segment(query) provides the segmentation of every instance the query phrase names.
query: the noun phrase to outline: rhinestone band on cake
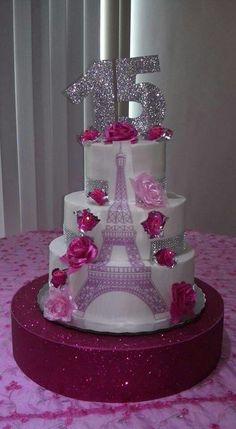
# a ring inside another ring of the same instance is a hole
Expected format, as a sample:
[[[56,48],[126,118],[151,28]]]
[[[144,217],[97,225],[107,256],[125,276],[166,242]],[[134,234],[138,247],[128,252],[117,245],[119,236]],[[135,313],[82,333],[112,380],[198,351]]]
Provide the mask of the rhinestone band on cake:
[[[94,179],[87,177],[86,176],[85,183],[85,191],[87,195],[93,188],[98,188],[102,189],[107,193],[105,194],[109,194],[109,185],[107,181],[105,180]]]
[[[185,247],[184,238],[184,233],[183,233],[174,237],[158,239],[151,240],[150,260],[154,261],[154,257],[152,256],[156,253],[155,252],[161,249],[167,248],[171,248],[176,254],[179,254],[183,252]]]

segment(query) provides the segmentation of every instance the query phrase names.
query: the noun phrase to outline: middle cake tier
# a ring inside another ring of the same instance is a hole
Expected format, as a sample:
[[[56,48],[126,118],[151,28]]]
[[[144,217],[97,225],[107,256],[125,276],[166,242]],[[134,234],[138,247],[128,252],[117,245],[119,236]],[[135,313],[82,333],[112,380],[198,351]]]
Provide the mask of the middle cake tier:
[[[142,223],[147,219],[148,215],[152,210],[147,208],[139,207],[134,204],[129,204],[129,208],[132,221],[132,227],[135,231],[135,239],[140,255],[143,260],[150,260],[154,250],[167,247],[172,249],[178,254],[182,252],[184,248],[185,211],[185,205],[186,199],[182,196],[172,193],[168,193],[164,208],[160,206],[157,210],[167,218],[162,234],[156,238],[150,239],[149,235],[144,229]],[[66,241],[68,242],[77,235],[79,235],[77,221],[77,213],[85,209],[89,209],[91,213],[97,217],[99,221],[95,227],[90,231],[85,234],[92,237],[99,251],[103,243],[104,233],[106,228],[106,235],[110,228],[111,235],[113,230],[112,221],[110,225],[108,216],[111,205],[108,202],[105,206],[100,206],[90,202],[83,191],[75,192],[65,196],[64,207],[64,225],[63,227]],[[130,227],[127,223],[126,225],[120,225],[122,232],[128,236]]]

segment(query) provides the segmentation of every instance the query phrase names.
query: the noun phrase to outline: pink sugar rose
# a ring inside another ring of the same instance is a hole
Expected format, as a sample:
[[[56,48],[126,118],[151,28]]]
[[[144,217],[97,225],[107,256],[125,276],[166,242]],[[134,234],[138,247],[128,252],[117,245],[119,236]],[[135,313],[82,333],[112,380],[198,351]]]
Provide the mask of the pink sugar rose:
[[[89,209],[85,209],[81,211],[78,211],[77,214],[77,223],[79,230],[83,233],[87,231],[91,231],[100,221],[97,216],[96,216],[92,213],[91,213]]]
[[[155,125],[149,129],[146,135],[146,139],[149,140],[158,140],[156,141],[163,139],[170,140],[173,134],[173,131],[167,128],[162,127],[159,123],[158,125]]]
[[[103,189],[99,188],[94,188],[88,193],[88,197],[90,198],[99,205],[103,205],[108,201],[108,197],[106,193]]]
[[[99,135],[99,131],[93,128],[89,128],[91,129],[86,129],[78,138],[78,140],[82,143],[86,142],[87,141],[93,141],[97,139]]]
[[[67,290],[64,290],[55,288],[51,288],[47,297],[44,302],[44,317],[52,321],[58,320],[59,321],[67,322],[71,321],[73,311],[77,309],[77,307],[75,303],[69,295]]]
[[[109,126],[105,128],[104,135],[104,141],[106,144],[111,143],[114,141],[117,141],[130,140],[132,144],[137,142],[137,132],[135,128],[128,122],[114,122]]]
[[[97,256],[98,250],[96,246],[93,241],[93,239],[87,236],[81,236],[73,239],[69,244],[66,253],[60,259],[65,263],[69,264],[68,275],[74,272],[80,268],[85,264],[92,262]]]
[[[194,290],[192,285],[183,281],[179,283],[174,283],[172,286],[172,296],[173,300],[172,301],[170,310],[172,323],[178,323],[183,316],[187,316],[191,317],[193,314],[194,307],[196,299],[196,293]]]
[[[157,125],[152,127],[148,130],[146,138],[147,137],[148,140],[156,140],[162,137],[164,131],[164,127],[161,126],[161,125]]]
[[[60,286],[61,286],[65,285],[67,278],[67,270],[63,269],[55,268],[52,272],[51,274],[52,276],[50,281],[53,285],[56,288]]]
[[[152,176],[146,173],[142,173],[134,179],[130,179],[132,185],[136,195],[138,202],[145,207],[149,207],[152,208],[164,205],[165,199],[165,193],[163,188],[161,184]]]
[[[160,235],[162,231],[167,220],[167,217],[160,212],[158,211],[150,211],[147,218],[145,221],[141,222],[141,224],[146,232],[149,234],[150,238],[154,238]]]
[[[168,267],[169,268],[173,268],[176,264],[175,256],[176,256],[175,252],[172,249],[168,248],[165,248],[161,249],[156,252],[155,251],[154,257],[156,261],[159,265]]]

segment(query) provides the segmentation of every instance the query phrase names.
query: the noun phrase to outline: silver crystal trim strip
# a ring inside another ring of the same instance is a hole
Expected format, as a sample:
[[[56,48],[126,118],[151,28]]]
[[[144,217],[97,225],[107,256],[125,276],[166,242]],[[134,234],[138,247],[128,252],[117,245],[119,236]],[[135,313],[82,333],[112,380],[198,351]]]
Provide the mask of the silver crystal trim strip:
[[[185,246],[184,241],[184,232],[180,234],[169,238],[155,239],[151,240],[150,247],[151,245],[150,254],[150,259],[153,263],[154,259],[153,254],[157,251],[164,248],[171,248],[177,255],[184,251]]]
[[[157,178],[157,181],[160,183],[164,190],[166,190],[167,184],[167,178],[165,177],[161,178]]]
[[[63,227],[63,231],[65,242],[68,244],[75,238],[81,235],[82,235],[78,230],[78,233],[75,233],[64,226]]]
[[[107,195],[109,195],[109,186],[108,181],[104,180],[96,179],[92,179],[88,177],[86,177],[85,182],[85,188],[86,196],[92,189],[97,188],[99,188],[104,190]]]

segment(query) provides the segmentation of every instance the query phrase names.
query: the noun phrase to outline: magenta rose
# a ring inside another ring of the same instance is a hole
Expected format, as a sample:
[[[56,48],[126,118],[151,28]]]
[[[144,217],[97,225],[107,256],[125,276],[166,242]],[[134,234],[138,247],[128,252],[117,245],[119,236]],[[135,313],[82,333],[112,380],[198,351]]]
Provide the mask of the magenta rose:
[[[99,135],[99,131],[93,128],[89,128],[91,129],[86,129],[78,138],[78,140],[82,143],[89,141],[93,141],[97,139]]]
[[[130,140],[132,144],[137,142],[137,132],[135,128],[128,122],[115,122],[109,126],[105,128],[104,135],[104,142],[107,143],[112,143],[113,141],[117,141]]]
[[[156,261],[159,265],[168,267],[169,268],[173,268],[176,264],[176,258],[175,260],[176,255],[174,251],[172,249],[168,248],[163,248],[154,253],[154,257]]]
[[[89,209],[85,209],[81,211],[78,211],[77,214],[77,223],[79,230],[83,233],[87,231],[91,231],[100,221],[97,216],[96,216],[92,213],[91,213]]]
[[[156,207],[164,205],[165,199],[165,192],[161,184],[152,176],[146,173],[142,173],[135,178],[131,179],[130,180],[137,198],[137,201],[142,205],[146,207]]]
[[[51,275],[51,279],[50,282],[52,283],[55,288],[57,288],[60,286],[61,286],[65,285],[67,278],[67,270],[63,269],[56,268],[52,271]]]
[[[88,197],[90,198],[99,205],[103,205],[108,201],[108,197],[106,193],[103,189],[99,188],[94,188],[88,193]]]
[[[150,238],[154,238],[160,235],[162,231],[167,220],[167,217],[160,212],[158,211],[151,211],[153,212],[149,212],[147,219],[145,221],[141,222],[141,224],[146,232],[149,234]]]
[[[146,139],[149,140],[158,140],[156,141],[163,139],[170,140],[173,134],[173,131],[167,128],[162,127],[159,123],[158,125],[155,125],[149,129],[146,135]]]
[[[44,317],[52,321],[58,320],[59,321],[67,322],[71,321],[73,311],[77,308],[76,304],[68,294],[69,291],[55,288],[51,288],[47,297],[44,302]]]
[[[172,286],[172,301],[170,311],[171,315],[171,319],[173,323],[178,323],[183,316],[187,316],[192,317],[196,299],[196,293],[194,290],[192,285],[183,281],[179,283],[174,283]]]
[[[87,236],[81,236],[75,238],[69,243],[66,254],[59,259],[69,265],[68,274],[70,274],[82,267],[85,264],[92,262],[97,256],[98,250],[96,246],[93,241],[93,239]]]

